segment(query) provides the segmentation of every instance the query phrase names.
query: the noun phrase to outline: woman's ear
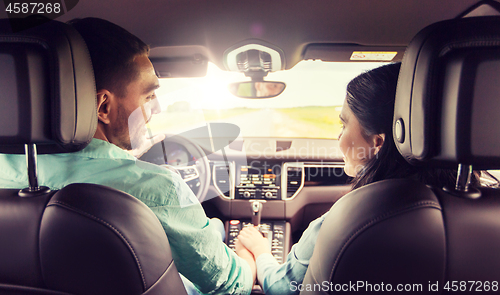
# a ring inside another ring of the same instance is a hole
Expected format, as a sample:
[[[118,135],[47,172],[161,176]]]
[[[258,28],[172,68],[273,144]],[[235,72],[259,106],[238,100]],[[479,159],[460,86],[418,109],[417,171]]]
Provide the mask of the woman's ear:
[[[379,152],[382,147],[385,140],[385,134],[383,133],[381,134],[377,134],[373,136],[373,155],[375,155]]]
[[[100,122],[104,124],[109,124],[110,122],[110,117],[109,117],[111,105],[111,98],[112,94],[107,90],[101,90],[97,92],[97,110],[99,123]]]

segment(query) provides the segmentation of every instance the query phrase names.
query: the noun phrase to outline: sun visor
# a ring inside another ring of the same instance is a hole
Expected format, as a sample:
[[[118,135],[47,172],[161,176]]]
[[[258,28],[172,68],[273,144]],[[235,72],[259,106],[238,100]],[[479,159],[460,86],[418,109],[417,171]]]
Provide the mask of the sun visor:
[[[205,47],[199,46],[173,46],[171,47],[160,47],[152,48],[150,52],[150,59],[155,69],[156,73],[159,78],[178,78],[201,77],[206,76],[208,65],[208,53]]]
[[[351,61],[362,62],[397,62],[402,60],[404,53],[406,47],[393,47],[371,46],[365,46],[353,44],[311,44],[306,47],[304,55],[304,59],[318,59],[323,61],[336,62],[347,62]]]

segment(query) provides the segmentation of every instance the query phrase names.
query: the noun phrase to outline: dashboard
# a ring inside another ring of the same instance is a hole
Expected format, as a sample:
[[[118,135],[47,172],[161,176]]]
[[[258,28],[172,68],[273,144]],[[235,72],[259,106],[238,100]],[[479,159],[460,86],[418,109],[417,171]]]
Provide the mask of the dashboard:
[[[271,200],[293,200],[305,186],[345,185],[349,178],[343,171],[343,161],[304,160],[288,157],[281,159],[267,155],[247,155],[243,152],[224,155],[231,159],[225,159],[221,152],[215,153],[208,152],[204,149],[210,168],[209,174],[211,189],[211,193],[208,197],[204,197],[199,201],[204,201],[214,197],[214,190],[216,196],[228,200],[249,200],[254,199]],[[199,160],[185,145],[167,140],[156,145],[143,155],[140,159],[144,161],[163,166],[170,166],[179,172],[186,182],[197,179],[187,179],[186,175],[189,170],[182,168],[191,168]],[[194,187],[198,187],[195,182]]]
[[[287,201],[296,198],[305,186],[324,186],[328,185],[337,186],[341,186],[346,184],[348,180],[348,176],[343,172],[343,163],[337,162],[314,162],[265,160],[247,165],[239,165],[233,162],[228,163],[219,161],[212,162],[213,172],[212,176],[213,178],[212,182],[220,197],[229,200],[243,200],[260,199],[268,201],[281,200]]]
[[[225,223],[226,233],[226,242],[231,249],[239,232],[243,227],[258,224],[260,228],[268,237],[272,253],[279,262],[283,262],[290,248],[298,239],[310,222],[325,213],[339,199],[350,190],[349,178],[344,172],[342,159],[338,152],[337,140],[285,139],[254,138],[234,141],[228,138],[228,144],[223,148],[215,151],[211,150],[211,145],[205,140],[190,139],[181,141],[177,139],[168,138],[163,142],[156,145],[140,158],[142,160],[164,166],[178,173],[198,197],[208,217],[217,217]],[[207,189],[203,189],[204,182],[208,184]]]

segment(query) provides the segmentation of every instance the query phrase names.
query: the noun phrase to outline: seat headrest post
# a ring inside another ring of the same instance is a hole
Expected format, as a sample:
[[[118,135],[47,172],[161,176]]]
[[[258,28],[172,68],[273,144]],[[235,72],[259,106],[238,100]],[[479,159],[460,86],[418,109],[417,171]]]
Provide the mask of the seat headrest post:
[[[26,160],[28,176],[29,184],[29,190],[32,191],[39,191],[38,180],[37,160],[36,145],[34,144],[25,144]]]
[[[457,173],[457,177],[455,189],[456,191],[467,192],[469,191],[470,182],[471,182],[472,169],[472,165],[465,165],[459,164],[458,167]]]
[[[49,188],[44,186],[40,187],[38,184],[37,158],[36,145],[34,144],[25,144],[25,149],[27,169],[29,185],[29,187],[24,189],[19,192],[19,196],[23,197],[36,196],[50,192]]]
[[[456,184],[454,188],[452,187],[444,186],[443,190],[453,195],[464,198],[472,199],[476,199],[481,197],[481,191],[474,187],[470,187],[473,170],[473,166],[471,165],[459,164],[458,167]]]

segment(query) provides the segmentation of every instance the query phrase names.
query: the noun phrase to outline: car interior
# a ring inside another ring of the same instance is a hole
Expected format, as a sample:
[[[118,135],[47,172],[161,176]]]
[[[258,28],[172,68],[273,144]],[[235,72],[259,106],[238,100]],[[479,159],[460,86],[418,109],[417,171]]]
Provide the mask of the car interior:
[[[391,283],[394,288],[372,292],[407,291],[418,293],[497,293],[500,274],[500,218],[499,182],[500,142],[494,131],[499,124],[498,77],[500,69],[500,3],[492,0],[383,0],[317,0],[242,0],[128,1],[60,0],[60,12],[40,13],[56,21],[21,15],[6,0],[0,12],[0,153],[26,154],[29,180],[25,188],[0,190],[0,270],[0,294],[185,294],[171,254],[167,236],[152,211],[131,195],[102,186],[76,183],[54,192],[37,181],[36,155],[83,150],[94,134],[96,122],[94,77],[83,39],[66,22],[75,18],[98,17],[115,23],[142,39],[151,47],[149,55],[161,84],[156,93],[163,112],[154,116],[148,126],[153,134],[164,133],[167,137],[139,158],[177,172],[193,191],[209,218],[216,217],[225,222],[225,243],[232,249],[242,227],[256,225],[267,235],[272,254],[281,264],[308,224],[332,208],[322,227],[300,292],[305,294],[358,293],[342,287],[354,281]],[[396,146],[405,159],[414,165],[458,169],[456,187],[429,187],[410,180],[399,179],[376,182],[351,192],[337,138],[340,128],[339,117],[348,81],[361,73],[390,62],[402,62],[397,91],[393,129]],[[469,187],[472,171],[481,171],[481,189]],[[77,202],[76,194],[84,196],[89,202]],[[393,290],[400,285],[417,290]],[[252,294],[264,294],[256,284]]]
[[[500,225],[494,214],[500,210],[499,190],[491,188],[467,188],[472,169],[496,169],[499,163],[496,138],[489,138],[488,131],[476,128],[483,117],[491,118],[490,123],[497,120],[493,106],[498,104],[496,95],[498,48],[490,47],[500,37],[496,28],[500,20],[496,17],[453,19],[436,23],[419,32],[407,47],[398,80],[393,129],[397,147],[406,158],[416,164],[423,163],[437,167],[458,167],[457,187],[428,187],[415,180],[403,179],[382,180],[354,190],[336,203],[323,223],[305,279],[304,284],[319,284],[324,281],[330,281],[337,286],[351,281],[382,282],[396,286],[402,282],[437,282],[441,286],[450,281],[494,281],[500,264],[495,253],[500,241],[494,234]],[[476,106],[492,99],[489,110]],[[479,141],[483,143],[481,147],[475,146]]]
[[[2,90],[10,100],[2,99],[2,122],[0,148],[1,153],[26,154],[27,166],[23,167],[29,175],[29,183],[25,189],[0,189],[1,215],[0,230],[3,237],[0,243],[2,267],[0,289],[0,294],[146,294],[185,294],[185,290],[174,264],[167,237],[159,221],[149,208],[131,195],[100,185],[79,183],[71,184],[60,190],[53,190],[38,183],[37,172],[37,154],[46,154],[77,151],[83,149],[94,135],[97,122],[97,113],[95,99],[95,86],[92,67],[85,44],[78,32],[68,25],[60,22],[51,22],[40,25],[37,20],[27,22],[36,25],[31,29],[13,33],[9,19],[0,21],[1,41],[2,77],[9,77],[2,84]]]

